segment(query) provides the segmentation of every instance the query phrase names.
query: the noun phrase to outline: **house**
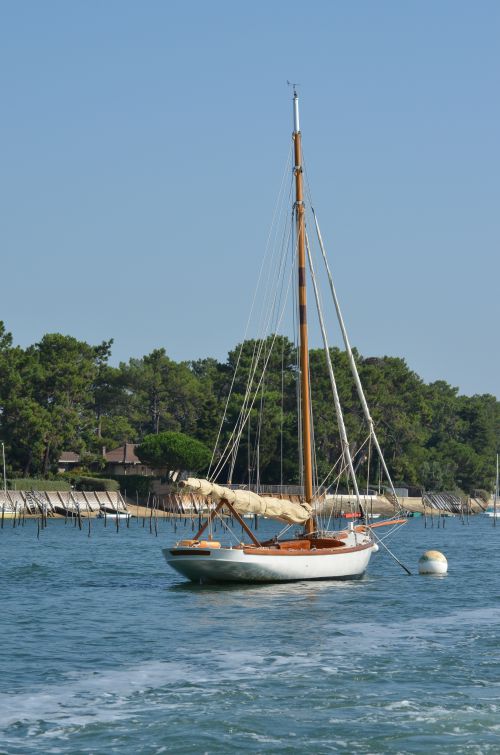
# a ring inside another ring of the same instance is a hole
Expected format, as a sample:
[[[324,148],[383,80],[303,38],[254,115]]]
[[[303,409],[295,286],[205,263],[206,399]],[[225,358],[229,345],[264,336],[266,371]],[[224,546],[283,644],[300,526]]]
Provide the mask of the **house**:
[[[107,473],[114,475],[136,475],[153,476],[153,470],[142,463],[136,455],[135,450],[138,444],[130,443],[126,443],[116,448],[106,452],[105,448],[103,448],[103,454],[106,464],[105,469]]]
[[[81,459],[80,455],[78,453],[71,451],[64,451],[60,453],[60,457],[58,460],[58,472],[61,473],[73,470],[80,463]]]

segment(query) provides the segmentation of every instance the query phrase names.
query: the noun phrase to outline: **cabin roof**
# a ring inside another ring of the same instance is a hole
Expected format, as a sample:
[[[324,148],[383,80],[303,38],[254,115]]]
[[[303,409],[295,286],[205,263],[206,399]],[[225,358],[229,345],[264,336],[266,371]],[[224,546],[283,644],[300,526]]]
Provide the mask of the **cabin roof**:
[[[62,451],[58,461],[61,463],[75,463],[79,462],[81,458],[79,454],[75,452],[71,451]]]
[[[104,458],[109,462],[127,464],[141,464],[140,460],[135,453],[135,449],[138,444],[130,443],[125,443],[125,444],[109,451],[104,454]]]

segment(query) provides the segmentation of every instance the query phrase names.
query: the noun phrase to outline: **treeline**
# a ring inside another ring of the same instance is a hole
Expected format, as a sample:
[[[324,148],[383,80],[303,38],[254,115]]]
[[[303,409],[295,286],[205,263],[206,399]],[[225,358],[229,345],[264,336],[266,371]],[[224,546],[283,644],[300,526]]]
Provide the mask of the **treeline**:
[[[109,365],[112,341],[94,346],[62,334],[46,334],[40,342],[25,349],[13,345],[12,337],[0,322],[0,439],[4,442],[10,476],[53,475],[62,450],[80,452],[83,466],[99,466],[103,447],[111,448],[124,442],[140,442],[147,435],[169,430],[183,432],[212,448],[215,444],[229,391],[232,386],[219,446],[223,448],[238,417],[256,352],[256,343],[250,339],[230,352],[224,364],[212,358],[177,363],[160,348],[139,359],[133,358],[117,367]],[[358,366],[382,446],[396,482],[422,486],[427,490],[493,488],[495,455],[500,445],[500,403],[493,395],[464,396],[443,380],[427,384],[398,357],[364,358],[357,353]],[[258,465],[261,483],[297,483],[296,349],[287,338],[277,336],[271,354],[261,353],[270,360],[235,457],[233,481],[245,482],[255,476]],[[319,478],[327,472],[340,455],[328,375],[323,350],[310,350],[315,441]],[[349,435],[353,447],[359,447],[367,433],[344,352],[332,348],[332,357]],[[372,457],[369,475],[374,485],[377,477],[376,459]],[[261,373],[260,367],[251,381],[255,388]],[[233,384],[234,367],[238,361],[238,371]]]

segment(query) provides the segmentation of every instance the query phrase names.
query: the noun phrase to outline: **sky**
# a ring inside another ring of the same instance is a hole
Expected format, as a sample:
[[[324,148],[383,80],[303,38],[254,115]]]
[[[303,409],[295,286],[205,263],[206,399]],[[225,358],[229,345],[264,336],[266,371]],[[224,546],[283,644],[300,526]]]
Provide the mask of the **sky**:
[[[426,381],[444,379],[465,393],[500,393],[499,300],[500,260],[500,6],[498,2],[355,0],[212,2],[0,0],[0,317],[21,347],[38,341],[47,332],[63,332],[94,344],[113,337],[113,363],[141,356],[160,346],[176,361],[213,356],[221,360],[242,340],[291,137],[291,93],[286,80],[300,83],[301,123],[309,177],[352,343],[365,355],[401,356]],[[321,345],[314,332],[311,346]]]

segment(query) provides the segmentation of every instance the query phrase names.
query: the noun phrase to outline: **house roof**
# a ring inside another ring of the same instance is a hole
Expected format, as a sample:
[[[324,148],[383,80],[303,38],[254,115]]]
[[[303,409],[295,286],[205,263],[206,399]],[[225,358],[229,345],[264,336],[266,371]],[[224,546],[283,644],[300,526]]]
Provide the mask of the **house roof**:
[[[80,456],[78,453],[71,451],[62,451],[58,461],[61,463],[76,463],[80,461]]]
[[[135,451],[137,444],[127,443],[126,444],[111,450],[105,453],[104,457],[108,462],[126,464],[141,464],[140,459],[136,456]]]

